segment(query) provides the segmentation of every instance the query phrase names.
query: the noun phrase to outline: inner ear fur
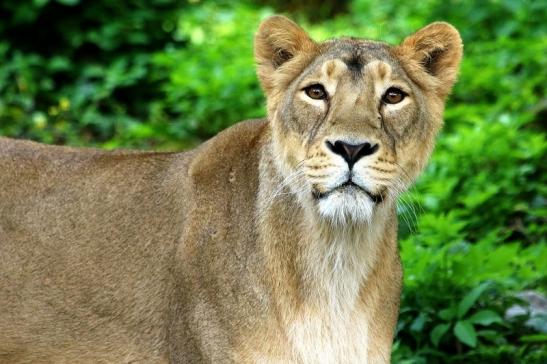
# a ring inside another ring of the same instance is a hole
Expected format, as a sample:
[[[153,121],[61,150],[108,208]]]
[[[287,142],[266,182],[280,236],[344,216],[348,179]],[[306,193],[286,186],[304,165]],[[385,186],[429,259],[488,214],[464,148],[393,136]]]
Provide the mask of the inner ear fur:
[[[255,37],[254,46],[254,51],[258,76],[265,91],[269,93],[274,86],[274,72],[280,67],[288,61],[301,54],[311,53],[316,49],[317,45],[308,35],[305,31],[292,21],[284,16],[271,16],[263,21],[260,25]]]
[[[450,24],[443,22],[435,22],[421,29],[412,35],[406,38],[396,49],[396,53],[402,60],[403,65],[408,64],[411,69],[411,73],[421,73],[421,76],[433,76],[432,83],[440,97],[445,97],[449,94],[456,80],[460,63],[463,53],[463,43],[458,31]]]

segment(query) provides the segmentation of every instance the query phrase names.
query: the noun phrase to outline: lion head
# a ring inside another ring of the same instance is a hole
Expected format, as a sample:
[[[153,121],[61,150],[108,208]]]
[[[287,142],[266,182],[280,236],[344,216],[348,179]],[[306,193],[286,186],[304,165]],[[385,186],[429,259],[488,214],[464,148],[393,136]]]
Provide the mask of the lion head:
[[[371,221],[378,206],[392,202],[413,182],[423,168],[433,148],[436,136],[441,126],[445,100],[455,81],[462,54],[462,41],[456,29],[447,23],[433,23],[405,39],[399,46],[391,46],[381,42],[352,38],[340,38],[319,43],[314,41],[297,25],[285,17],[275,16],[267,19],[261,24],[255,39],[255,56],[258,66],[258,75],[268,100],[268,115],[272,129],[273,151],[276,155],[277,166],[286,183],[297,196],[300,203],[311,206],[320,218],[341,223]]]

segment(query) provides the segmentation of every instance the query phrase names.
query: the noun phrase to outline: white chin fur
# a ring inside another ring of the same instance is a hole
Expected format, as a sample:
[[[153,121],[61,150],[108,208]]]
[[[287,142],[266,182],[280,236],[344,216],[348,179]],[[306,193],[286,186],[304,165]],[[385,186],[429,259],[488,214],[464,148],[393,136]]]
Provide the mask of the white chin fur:
[[[363,193],[355,191],[335,191],[322,198],[318,202],[319,213],[322,217],[331,221],[337,224],[360,223],[367,223],[371,222],[374,210],[375,203],[367,196]]]

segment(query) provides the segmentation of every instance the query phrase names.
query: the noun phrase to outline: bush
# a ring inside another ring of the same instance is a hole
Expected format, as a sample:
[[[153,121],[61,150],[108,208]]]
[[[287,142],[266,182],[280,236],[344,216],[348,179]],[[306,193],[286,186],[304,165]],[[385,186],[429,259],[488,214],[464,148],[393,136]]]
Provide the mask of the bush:
[[[202,141],[214,135],[219,131],[243,119],[261,117],[265,114],[264,99],[255,74],[252,45],[254,35],[252,30],[257,28],[261,18],[270,13],[266,10],[260,11],[243,6],[232,9],[222,6],[205,4],[194,8],[190,8],[180,20],[178,25],[177,36],[185,41],[186,47],[176,49],[172,48],[155,55],[154,64],[163,72],[169,74],[169,81],[161,88],[165,95],[165,102],[158,107],[159,114],[164,115],[162,125],[172,125],[171,136],[192,142]]]
[[[176,1],[154,0],[132,0],[123,2],[64,0],[52,1],[41,0],[37,1],[10,1],[0,3],[0,56],[3,60],[0,72],[0,132],[52,143],[80,145],[107,143],[112,146],[134,143],[145,144],[139,133],[139,125],[152,117],[155,101],[162,98],[160,85],[169,77],[151,66],[154,53],[170,46],[183,46],[183,42],[174,37],[179,11]]]

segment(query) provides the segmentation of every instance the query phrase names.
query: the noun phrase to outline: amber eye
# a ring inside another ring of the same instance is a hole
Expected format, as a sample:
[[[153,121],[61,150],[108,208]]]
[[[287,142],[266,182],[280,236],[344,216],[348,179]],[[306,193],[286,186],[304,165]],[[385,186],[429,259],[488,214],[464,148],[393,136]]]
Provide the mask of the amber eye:
[[[304,88],[306,95],[313,99],[318,100],[326,99],[327,98],[327,94],[323,86],[319,84],[315,84]]]
[[[399,89],[394,87],[390,87],[385,93],[382,98],[382,101],[388,104],[396,104],[402,101],[407,95],[406,93]]]

